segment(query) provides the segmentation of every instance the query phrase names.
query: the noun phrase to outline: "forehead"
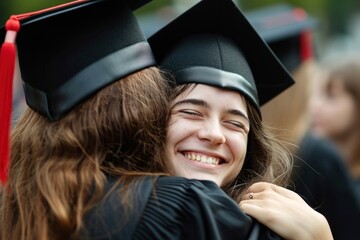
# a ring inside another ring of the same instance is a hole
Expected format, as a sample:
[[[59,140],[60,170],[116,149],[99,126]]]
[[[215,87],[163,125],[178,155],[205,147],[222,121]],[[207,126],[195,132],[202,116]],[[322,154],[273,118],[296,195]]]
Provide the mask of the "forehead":
[[[203,84],[198,84],[193,87],[188,88],[182,93],[178,97],[175,101],[180,101],[186,99],[199,99],[203,100],[207,103],[212,106],[223,106],[227,108],[235,108],[246,109],[246,100],[244,96],[240,93],[236,91],[225,89]]]

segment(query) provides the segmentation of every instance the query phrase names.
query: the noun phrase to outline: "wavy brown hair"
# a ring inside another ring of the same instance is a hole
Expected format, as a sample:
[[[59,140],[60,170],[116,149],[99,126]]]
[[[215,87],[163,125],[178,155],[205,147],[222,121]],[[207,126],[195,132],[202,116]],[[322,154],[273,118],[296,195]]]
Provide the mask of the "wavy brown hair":
[[[239,174],[231,183],[223,187],[224,191],[237,202],[239,203],[246,189],[256,182],[267,182],[275,184],[279,186],[286,187],[288,184],[290,179],[293,162],[292,156],[285,143],[276,137],[262,121],[261,116],[254,106],[247,102],[247,107],[250,123],[250,131],[248,137],[248,146],[244,165]]]
[[[150,175],[163,172],[163,156],[165,137],[165,127],[168,120],[168,86],[161,73],[157,68],[151,67],[128,76],[106,87],[78,106],[60,120],[52,122],[30,109],[26,110],[12,132],[11,139],[11,157],[9,179],[1,197],[0,207],[1,231],[1,239],[17,239],[21,240],[30,239],[63,239],[74,237],[80,231],[84,214],[105,195],[104,188],[107,176],[119,176],[120,180],[124,181],[133,179],[140,175]]]
[[[247,109],[249,114],[250,128],[247,151],[244,166],[236,178],[231,182],[222,188],[231,198],[238,202],[248,187],[255,182],[263,181],[273,183],[277,185],[285,187],[289,182],[293,161],[292,156],[285,143],[275,137],[267,126],[262,123],[261,116],[254,106],[247,101]],[[173,102],[180,94],[195,88],[197,84],[182,84],[184,85],[175,86],[171,98]]]

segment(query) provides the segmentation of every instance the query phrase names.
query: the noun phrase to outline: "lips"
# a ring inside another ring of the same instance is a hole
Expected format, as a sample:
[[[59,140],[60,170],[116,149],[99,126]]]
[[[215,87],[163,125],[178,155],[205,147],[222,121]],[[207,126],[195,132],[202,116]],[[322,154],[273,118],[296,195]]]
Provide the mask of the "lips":
[[[195,152],[183,152],[183,155],[188,159],[196,162],[200,162],[204,164],[217,165],[219,165],[225,161],[221,158],[216,156],[212,156]]]

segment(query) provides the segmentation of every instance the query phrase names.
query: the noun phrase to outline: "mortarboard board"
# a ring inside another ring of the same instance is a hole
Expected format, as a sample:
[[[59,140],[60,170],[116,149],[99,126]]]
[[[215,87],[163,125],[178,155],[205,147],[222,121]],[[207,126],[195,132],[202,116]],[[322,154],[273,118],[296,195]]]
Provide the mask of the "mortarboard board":
[[[133,72],[155,64],[147,42],[137,23],[132,11],[119,0],[92,0],[82,2],[36,15],[25,19],[21,21],[21,28],[16,39],[18,51],[19,61],[26,99],[29,106],[51,120],[56,120],[85,98],[109,84]]]
[[[245,14],[250,22],[267,43],[276,55],[288,70],[292,71],[299,66],[301,62],[313,57],[313,50],[311,32],[316,27],[317,23],[316,19],[307,14],[304,9],[285,4],[281,4],[246,12]]]
[[[259,111],[260,106],[290,86],[294,81],[266,44],[237,7],[231,0],[203,0],[198,3],[157,32],[148,39],[159,65],[173,73],[178,84],[191,83],[201,83],[235,90],[245,95]]]
[[[155,65],[155,60],[150,47],[136,20],[133,11],[151,0],[79,0],[33,13],[13,16],[6,23],[7,34],[1,51],[0,66],[0,79],[3,83],[1,100],[9,96],[4,107],[1,111],[1,130],[0,149],[1,163],[7,164],[8,134],[10,123],[11,103],[11,89],[15,55],[14,50],[15,36],[22,80],[27,104],[31,108],[50,120],[58,120],[74,107],[104,87],[136,71]],[[3,181],[6,177],[0,176]],[[6,170],[6,165],[1,167]]]

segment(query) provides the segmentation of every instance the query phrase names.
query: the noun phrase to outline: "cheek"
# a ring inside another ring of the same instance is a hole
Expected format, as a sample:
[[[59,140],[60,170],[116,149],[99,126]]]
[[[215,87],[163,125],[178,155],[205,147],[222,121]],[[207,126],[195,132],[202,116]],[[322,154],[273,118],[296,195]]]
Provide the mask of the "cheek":
[[[355,106],[351,103],[346,104],[348,105],[344,105],[344,107],[339,111],[339,115],[334,118],[336,118],[338,122],[337,127],[338,125],[339,130],[343,131],[352,130],[350,129],[354,127],[359,123],[356,123],[356,115]]]
[[[237,177],[241,170],[244,164],[247,148],[247,139],[237,139],[237,141],[235,141],[230,145],[230,149],[232,153],[234,161],[231,166],[231,167],[228,171],[226,176],[221,185],[225,185],[232,181]]]
[[[239,136],[241,137],[232,138],[229,142],[229,146],[232,153],[233,157],[235,161],[236,168],[241,168],[245,159],[247,148],[247,140],[248,142],[247,136]]]
[[[356,103],[351,99],[346,99],[348,100],[344,100],[343,115],[344,113],[343,118],[351,119],[355,119],[357,114],[356,115],[357,111]]]
[[[173,152],[176,145],[178,145],[182,140],[186,138],[187,134],[188,136],[190,131],[189,126],[189,124],[184,122],[184,121],[176,119],[171,119],[168,126],[167,133],[166,145],[168,150]]]
[[[166,147],[166,159],[165,164],[166,162],[167,167],[171,174],[175,174],[177,173],[173,171],[177,168],[174,164],[176,163],[176,151],[175,147],[176,145],[179,141],[179,133],[181,133],[182,132],[178,130],[178,126],[175,121],[170,122],[170,123],[167,130]]]

